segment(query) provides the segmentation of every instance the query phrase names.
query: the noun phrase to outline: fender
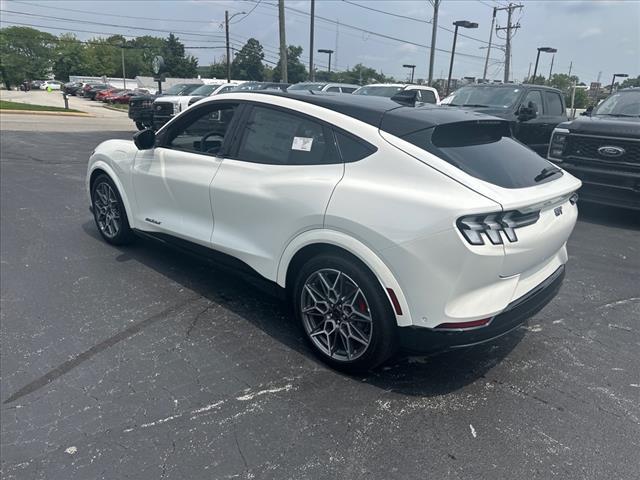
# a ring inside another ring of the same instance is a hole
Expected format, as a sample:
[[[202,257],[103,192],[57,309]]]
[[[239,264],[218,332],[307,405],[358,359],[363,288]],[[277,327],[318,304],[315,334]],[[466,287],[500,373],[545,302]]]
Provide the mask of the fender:
[[[90,205],[91,203],[90,180],[94,171],[99,169],[106,173],[114,183],[122,199],[125,210],[131,226],[134,227],[135,220],[130,202],[126,191],[119,177],[108,163],[105,160],[100,159],[96,160],[92,160],[92,164],[88,172],[86,179],[86,186],[89,197]]]
[[[278,267],[276,280],[277,284],[284,288],[286,283],[286,276],[289,265],[296,253],[306,246],[321,243],[331,244],[344,249],[358,258],[374,273],[386,293],[391,305],[393,303],[386,288],[392,288],[402,309],[402,315],[396,315],[397,326],[408,326],[413,324],[407,302],[399,284],[390,270],[374,251],[361,242],[346,234],[335,230],[325,229],[314,229],[302,233],[290,241],[281,256]]]

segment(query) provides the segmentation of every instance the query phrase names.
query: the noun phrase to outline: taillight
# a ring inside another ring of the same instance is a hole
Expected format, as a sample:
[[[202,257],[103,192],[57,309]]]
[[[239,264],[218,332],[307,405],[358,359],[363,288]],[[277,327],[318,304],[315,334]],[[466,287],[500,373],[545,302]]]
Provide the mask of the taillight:
[[[518,240],[515,229],[533,224],[537,222],[540,215],[539,211],[524,213],[517,211],[507,211],[461,217],[457,222],[458,228],[466,240],[473,245],[485,245],[484,236],[494,245],[504,244],[503,236],[507,238],[509,242],[515,242]]]
[[[565,149],[567,141],[567,134],[563,133],[554,133],[551,140],[549,152],[549,156],[554,158],[560,160],[564,154]]]

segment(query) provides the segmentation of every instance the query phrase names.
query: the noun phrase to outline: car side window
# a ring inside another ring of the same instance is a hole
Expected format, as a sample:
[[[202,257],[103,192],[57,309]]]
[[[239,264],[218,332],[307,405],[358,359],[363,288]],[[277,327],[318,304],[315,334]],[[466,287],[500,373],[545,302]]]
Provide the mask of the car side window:
[[[549,115],[558,116],[563,115],[562,101],[558,93],[549,91],[545,91],[544,93],[547,104],[547,114]]]
[[[227,92],[236,87],[234,86],[225,86],[219,90],[218,94]]]
[[[315,165],[335,163],[342,163],[329,130],[321,124],[301,116],[270,108],[258,106],[254,106],[249,115],[238,150],[237,158],[244,161],[267,164],[280,165]]]
[[[420,101],[426,103],[435,104],[437,103],[436,98],[434,92],[433,92],[429,90],[421,90],[419,91],[420,97]]]
[[[340,131],[334,130],[334,132],[340,153],[344,162],[347,163],[358,161],[374,153],[377,149],[376,147],[363,140],[347,134]]]
[[[529,107],[531,103],[537,115],[543,114],[543,104],[541,92],[538,90],[530,90],[526,95],[522,103],[522,106]]]
[[[225,104],[219,105],[209,105],[204,108],[199,109],[182,125],[176,125],[177,128],[171,132],[169,136],[172,139],[165,145],[168,148],[211,155],[217,155],[221,149],[227,132],[237,108],[238,104]]]
[[[340,92],[340,89],[341,88],[333,86],[335,87],[329,87],[327,90],[327,92]]]
[[[352,93],[358,88],[354,87],[341,87],[342,94],[343,93]]]

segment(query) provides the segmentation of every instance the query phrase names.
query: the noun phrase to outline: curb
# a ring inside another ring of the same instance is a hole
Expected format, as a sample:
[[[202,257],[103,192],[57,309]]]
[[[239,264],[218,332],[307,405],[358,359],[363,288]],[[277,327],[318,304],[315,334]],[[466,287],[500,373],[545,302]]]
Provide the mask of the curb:
[[[45,111],[31,110],[19,110],[5,109],[1,109],[0,114],[17,114],[34,115],[57,116],[57,115],[64,116],[94,117],[96,116],[90,113],[80,112]]]
[[[103,105],[103,108],[110,110],[128,114],[128,110],[121,109],[113,107],[109,105]]]

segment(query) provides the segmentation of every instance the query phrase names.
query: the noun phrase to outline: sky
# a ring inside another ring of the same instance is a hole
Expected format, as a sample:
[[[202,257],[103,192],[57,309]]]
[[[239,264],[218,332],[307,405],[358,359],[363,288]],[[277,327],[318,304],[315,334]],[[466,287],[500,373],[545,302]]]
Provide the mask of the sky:
[[[237,51],[250,36],[257,39],[265,46],[266,62],[273,66],[278,60],[279,37],[277,0],[91,0],[0,0],[1,27],[19,23],[57,34],[72,30],[82,40],[102,35],[93,32],[109,34],[166,36],[170,31],[175,33],[203,66],[224,56],[224,11],[234,16],[230,23],[231,44]],[[539,47],[557,47],[553,65],[553,73],[570,71],[587,84],[601,76],[602,83],[609,84],[613,73],[627,73],[631,76],[640,75],[640,0],[521,0],[522,8],[514,11],[513,22],[520,25],[512,39],[512,78],[517,81],[526,77]],[[407,80],[409,72],[402,64],[416,64],[415,78],[427,78],[433,14],[433,8],[427,0],[316,0],[315,47],[335,50],[332,59],[332,70],[345,70],[360,62],[399,80]],[[434,78],[447,78],[453,37],[453,21],[468,20],[479,24],[478,29],[459,29],[453,77],[482,77],[494,6],[504,7],[508,0],[441,0],[436,45]],[[303,60],[308,67],[310,0],[286,0],[286,43],[303,47]],[[494,32],[487,76],[492,79],[503,79],[505,31]],[[553,54],[542,53],[537,71],[548,76]],[[315,53],[314,63],[318,69],[327,69],[327,55]],[[496,23],[500,28],[507,25],[507,11],[497,12]]]

